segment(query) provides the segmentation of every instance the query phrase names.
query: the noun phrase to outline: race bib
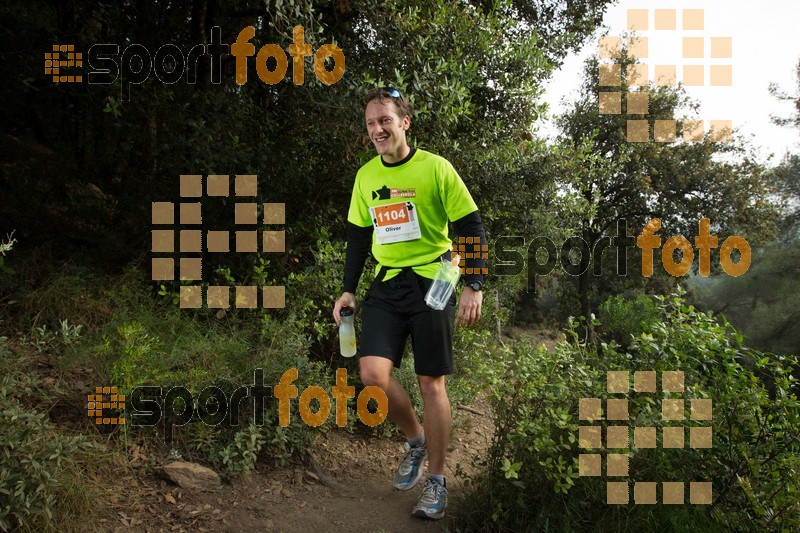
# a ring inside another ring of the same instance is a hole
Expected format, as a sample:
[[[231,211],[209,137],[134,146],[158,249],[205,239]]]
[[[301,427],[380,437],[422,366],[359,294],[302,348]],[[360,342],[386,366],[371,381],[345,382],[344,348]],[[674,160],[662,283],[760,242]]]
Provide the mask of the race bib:
[[[388,205],[371,207],[370,210],[376,235],[376,239],[379,244],[386,244],[413,240],[421,237],[421,232],[414,202],[407,201]]]

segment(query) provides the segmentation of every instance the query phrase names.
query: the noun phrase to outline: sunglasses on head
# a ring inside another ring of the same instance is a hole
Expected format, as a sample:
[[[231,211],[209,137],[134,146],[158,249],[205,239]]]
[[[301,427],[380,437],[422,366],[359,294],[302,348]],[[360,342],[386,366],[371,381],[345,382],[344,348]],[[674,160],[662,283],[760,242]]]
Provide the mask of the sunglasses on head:
[[[396,98],[403,99],[403,97],[402,93],[398,90],[394,88],[390,87],[383,87],[381,90],[389,94],[392,98]]]

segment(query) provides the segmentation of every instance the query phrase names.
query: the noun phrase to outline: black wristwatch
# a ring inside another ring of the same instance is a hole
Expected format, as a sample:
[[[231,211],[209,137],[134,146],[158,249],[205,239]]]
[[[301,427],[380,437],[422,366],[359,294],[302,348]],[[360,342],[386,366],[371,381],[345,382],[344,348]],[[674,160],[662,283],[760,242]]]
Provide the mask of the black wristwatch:
[[[475,281],[465,284],[474,290],[475,291],[481,291],[482,289],[483,283],[479,281]]]

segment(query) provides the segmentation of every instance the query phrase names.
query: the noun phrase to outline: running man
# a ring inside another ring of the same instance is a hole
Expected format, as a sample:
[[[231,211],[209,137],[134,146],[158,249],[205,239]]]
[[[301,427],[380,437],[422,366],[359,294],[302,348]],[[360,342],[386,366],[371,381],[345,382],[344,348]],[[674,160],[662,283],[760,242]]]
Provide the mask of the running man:
[[[343,293],[334,305],[333,316],[338,325],[342,307],[356,308],[355,292],[370,249],[377,262],[376,278],[365,297],[361,314],[362,320],[359,356],[360,376],[364,384],[378,386],[386,392],[389,402],[389,418],[401,428],[407,440],[405,454],[394,476],[394,487],[401,490],[413,489],[422,478],[424,461],[428,457],[428,473],[422,493],[412,512],[416,516],[440,520],[445,514],[447,495],[444,467],[451,426],[451,411],[445,385],[445,376],[453,373],[452,342],[455,324],[468,326],[476,322],[481,316],[483,274],[467,274],[457,313],[455,293],[444,310],[436,311],[426,305],[424,298],[442,259],[450,257],[451,241],[448,237],[448,221],[452,223],[459,236],[472,237],[474,243],[486,244],[485,232],[476,205],[461,178],[446,159],[423,150],[409,147],[406,137],[413,111],[409,101],[395,88],[370,90],[366,99],[365,119],[369,136],[379,154],[358,170],[352,193],[347,222],[347,242]],[[416,372],[424,405],[424,429],[417,418],[406,392],[392,375],[392,367],[400,367],[406,341],[410,333]],[[464,266],[480,273],[486,260],[469,258]]]

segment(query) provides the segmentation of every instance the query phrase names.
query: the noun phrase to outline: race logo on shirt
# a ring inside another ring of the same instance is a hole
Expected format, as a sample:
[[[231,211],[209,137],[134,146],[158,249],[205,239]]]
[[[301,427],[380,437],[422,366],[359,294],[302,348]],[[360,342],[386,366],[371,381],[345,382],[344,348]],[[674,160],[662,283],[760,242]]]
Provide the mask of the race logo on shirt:
[[[391,197],[394,198],[398,197],[403,198],[411,198],[416,197],[416,188],[391,188]]]
[[[416,188],[388,188],[385,184],[379,189],[372,192],[372,199],[387,200],[391,198],[416,198]]]

